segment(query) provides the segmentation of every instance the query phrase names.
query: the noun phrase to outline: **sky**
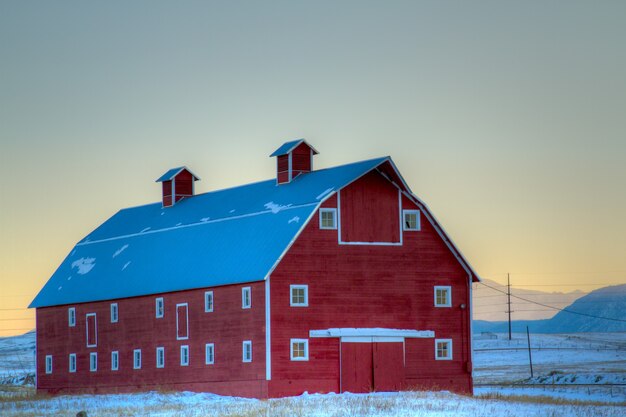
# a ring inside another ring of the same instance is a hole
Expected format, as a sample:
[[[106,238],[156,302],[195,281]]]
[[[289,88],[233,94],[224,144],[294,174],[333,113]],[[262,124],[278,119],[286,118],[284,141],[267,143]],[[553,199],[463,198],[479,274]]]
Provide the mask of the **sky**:
[[[320,152],[313,161],[317,169],[390,154],[413,191],[424,200],[480,276],[504,284],[508,272],[514,287],[552,291],[590,290],[626,282],[626,24],[626,1],[314,1],[108,1],[0,1],[0,336],[21,333],[33,327],[34,312],[25,308],[76,243],[121,208],[159,201],[161,192],[154,180],[171,167],[186,165],[203,179],[195,185],[199,193],[274,177],[275,161],[267,156],[286,140],[305,138]]]

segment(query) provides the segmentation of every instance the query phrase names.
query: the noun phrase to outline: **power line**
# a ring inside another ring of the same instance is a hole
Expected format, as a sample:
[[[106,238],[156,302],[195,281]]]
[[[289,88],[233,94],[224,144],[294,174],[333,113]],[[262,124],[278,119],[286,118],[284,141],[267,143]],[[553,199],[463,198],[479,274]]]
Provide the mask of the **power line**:
[[[590,314],[582,313],[570,310],[563,308],[556,307],[545,304],[530,300],[511,294],[511,297],[517,298],[527,302],[545,307],[556,310],[593,318],[603,319],[608,320],[622,322],[626,322],[626,320],[607,317],[591,315]],[[482,282],[479,283],[494,290],[502,293],[507,294],[507,293],[496,288],[488,285]]]

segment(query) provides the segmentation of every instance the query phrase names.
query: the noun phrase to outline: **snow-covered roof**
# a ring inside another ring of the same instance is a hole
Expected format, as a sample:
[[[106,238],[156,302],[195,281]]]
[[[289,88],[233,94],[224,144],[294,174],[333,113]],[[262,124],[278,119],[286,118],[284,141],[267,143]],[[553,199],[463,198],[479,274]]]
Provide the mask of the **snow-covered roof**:
[[[182,167],[173,168],[169,170],[155,181],[156,182],[162,182],[171,180],[182,171],[185,170],[189,172],[192,176],[194,180],[199,180],[200,178],[198,177],[186,167],[182,165]]]
[[[275,179],[198,195],[180,201],[173,207],[163,208],[161,202],[121,210],[101,225],[76,245],[32,302],[30,308],[115,299],[214,286],[261,281],[267,277],[321,203],[337,191],[390,159],[384,157],[316,171],[298,176],[290,183],[277,186]]]
[[[303,139],[299,139],[287,142],[282,145],[269,156],[272,157],[279,156],[287,154],[304,142],[307,146],[311,148],[314,154],[318,154],[318,151],[314,148],[307,142]]]

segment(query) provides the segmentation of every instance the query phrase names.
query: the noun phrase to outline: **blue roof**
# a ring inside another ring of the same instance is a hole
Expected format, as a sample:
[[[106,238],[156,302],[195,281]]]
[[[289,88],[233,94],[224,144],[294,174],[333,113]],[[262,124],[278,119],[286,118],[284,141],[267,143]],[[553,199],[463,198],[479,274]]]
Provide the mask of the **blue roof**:
[[[287,142],[280,146],[277,150],[273,152],[270,156],[271,157],[279,156],[287,154],[290,152],[303,142],[312,149],[314,154],[318,154],[318,151],[309,144],[303,139],[298,139],[296,140]]]
[[[169,170],[155,181],[156,182],[160,182],[172,180],[175,176],[183,170],[187,170],[194,178],[195,180],[199,180],[199,178],[194,174],[187,168],[187,167],[183,166],[181,167],[173,168]]]
[[[385,157],[317,171],[300,175],[288,184],[276,185],[275,179],[202,194],[179,201],[175,206],[163,208],[161,202],[120,210],[77,244],[32,302],[30,307],[39,307],[105,300],[224,285],[260,281],[265,279],[323,201],[337,191],[389,159]]]

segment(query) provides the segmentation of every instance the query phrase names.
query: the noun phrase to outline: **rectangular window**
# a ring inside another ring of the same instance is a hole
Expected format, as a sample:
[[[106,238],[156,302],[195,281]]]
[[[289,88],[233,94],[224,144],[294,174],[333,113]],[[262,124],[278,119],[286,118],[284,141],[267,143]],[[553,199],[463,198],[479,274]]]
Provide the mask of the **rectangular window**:
[[[247,309],[251,308],[251,287],[243,287],[242,290],[242,307],[243,309]]]
[[[242,361],[245,362],[252,362],[252,342],[250,341],[244,341],[242,347]]]
[[[434,286],[434,302],[436,307],[451,307],[451,286]]]
[[[71,353],[69,356],[69,372],[72,373],[76,372],[77,366],[76,354],[75,353]]]
[[[205,364],[209,365],[210,364],[214,364],[214,345],[213,343],[209,343],[205,345]]]
[[[435,360],[452,360],[452,339],[435,339]]]
[[[141,349],[135,349],[133,352],[133,369],[141,369]]]
[[[308,285],[290,285],[290,306],[299,307],[308,307]]]
[[[176,304],[176,314],[177,336],[177,340],[185,340],[189,338],[188,329],[188,304],[186,303]]]
[[[155,312],[156,318],[163,318],[164,316],[164,299],[161,297],[155,299]]]
[[[309,361],[308,343],[308,339],[290,339],[291,349],[291,361]]]
[[[97,353],[95,352],[91,352],[90,355],[90,371],[92,372],[96,372],[97,370]]]
[[[116,303],[112,303],[110,306],[110,315],[111,323],[117,323],[118,321],[118,304]]]
[[[180,349],[180,365],[183,366],[188,366],[189,364],[189,348],[187,345],[183,345]]]
[[[164,368],[165,358],[164,351],[164,347],[157,347],[156,352],[156,367],[159,368]]]
[[[45,358],[45,373],[47,374],[51,374],[53,369],[52,355],[46,355]]]
[[[97,326],[96,313],[87,313],[86,316],[86,341],[87,347],[97,347]]]
[[[337,216],[337,209],[333,208],[321,208],[319,212],[319,217],[320,229],[337,229],[336,214]]]
[[[204,293],[205,307],[205,312],[213,312],[213,291],[208,291]]]
[[[403,230],[408,231],[417,231],[421,230],[420,214],[420,210],[403,210]]]
[[[75,307],[72,307],[68,309],[68,323],[69,327],[74,327],[76,324],[76,311]]]
[[[111,353],[111,370],[115,371],[119,370],[119,353],[118,351],[114,351],[112,352]]]

